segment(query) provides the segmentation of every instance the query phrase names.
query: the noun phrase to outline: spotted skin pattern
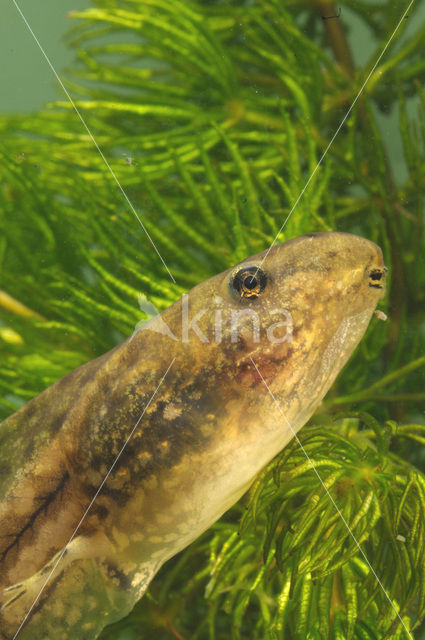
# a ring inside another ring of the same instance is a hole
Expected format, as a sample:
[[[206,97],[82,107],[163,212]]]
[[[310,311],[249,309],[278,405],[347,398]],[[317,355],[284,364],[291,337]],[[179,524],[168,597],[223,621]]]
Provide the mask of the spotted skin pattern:
[[[384,291],[385,270],[381,250],[372,242],[353,235],[336,232],[309,234],[274,247],[266,257],[261,253],[202,283],[113,350],[68,374],[0,424],[0,639],[11,640],[50,574],[48,581],[18,634],[21,640],[94,640],[106,625],[128,614],[162,564],[200,535],[242,495],[258,473],[293,437],[254,366],[254,360],[295,431],[309,419],[362,337]],[[69,546],[72,534],[142,412],[146,412]],[[272,329],[275,309],[286,310],[292,324]],[[150,399],[174,357],[174,362],[158,392]],[[259,335],[255,335],[252,311],[256,313]],[[235,339],[231,318],[237,318],[237,335]],[[163,332],[164,321],[173,335]],[[186,312],[192,325],[183,324]]]

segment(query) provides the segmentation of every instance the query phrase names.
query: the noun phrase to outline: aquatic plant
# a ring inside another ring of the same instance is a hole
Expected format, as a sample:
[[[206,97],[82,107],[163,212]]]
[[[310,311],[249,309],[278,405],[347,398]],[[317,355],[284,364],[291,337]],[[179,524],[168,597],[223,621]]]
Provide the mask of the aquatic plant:
[[[140,292],[161,311],[195,283],[272,244],[309,231],[337,229],[361,234],[382,245],[390,272],[389,294],[383,306],[390,318],[385,324],[376,319],[320,411],[300,435],[301,442],[389,596],[391,604],[297,442],[293,442],[260,476],[248,495],[199,540],[162,569],[145,597],[127,619],[104,631],[103,638],[291,639],[320,638],[408,638],[395,609],[411,632],[425,615],[424,356],[424,270],[425,96],[421,87],[425,73],[421,48],[425,27],[415,21],[415,8],[401,22],[393,43],[374,70],[374,64],[403,14],[398,2],[384,4],[358,0],[343,5],[340,17],[329,2],[291,4],[279,1],[98,0],[90,10],[72,13],[77,25],[69,36],[78,56],[65,84],[177,283],[172,281],[70,104],[61,99],[39,114],[1,119],[0,212],[0,411],[3,418],[68,371],[112,347],[129,334],[143,315],[137,303]],[[375,47],[366,63],[355,67],[350,50],[356,47],[346,28],[358,19]],[[402,162],[390,153],[382,114],[395,113],[401,135]],[[317,171],[317,163],[370,71],[372,76]],[[312,172],[316,172],[284,227],[280,229]]]

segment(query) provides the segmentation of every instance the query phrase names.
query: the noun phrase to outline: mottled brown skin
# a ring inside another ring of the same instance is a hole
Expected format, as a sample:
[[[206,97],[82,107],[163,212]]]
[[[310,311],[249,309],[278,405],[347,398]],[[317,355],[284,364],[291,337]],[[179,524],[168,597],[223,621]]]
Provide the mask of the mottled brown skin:
[[[253,358],[295,431],[307,421],[360,340],[383,293],[385,270],[380,249],[369,241],[349,234],[326,233],[306,235],[271,249],[261,267],[268,280],[263,292],[254,299],[243,298],[232,288],[233,276],[243,266],[260,266],[265,254],[254,255],[243,263],[198,285],[188,295],[190,319],[206,308],[197,325],[210,342],[203,342],[193,330],[182,342],[182,300],[110,352],[68,374],[0,425],[0,603],[0,639],[12,639],[82,516],[173,358],[174,362],[166,378],[19,633],[20,640],[94,639],[104,626],[129,612],[161,565],[205,530],[242,495],[257,473],[293,436],[253,365]],[[255,342],[250,315],[240,317],[238,340],[232,343],[229,323],[223,322],[221,341],[217,342],[217,313],[228,319],[231,310],[254,309],[260,318],[260,342]],[[266,338],[274,307],[288,310],[293,320],[292,340],[275,344]],[[155,330],[164,320],[178,340]]]

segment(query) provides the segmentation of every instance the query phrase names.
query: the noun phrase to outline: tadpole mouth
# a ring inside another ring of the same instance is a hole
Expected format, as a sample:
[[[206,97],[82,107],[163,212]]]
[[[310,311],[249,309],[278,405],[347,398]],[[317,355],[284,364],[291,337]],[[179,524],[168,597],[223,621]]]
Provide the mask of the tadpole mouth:
[[[385,285],[386,274],[389,270],[384,266],[380,267],[373,267],[369,270],[368,274],[368,278],[369,282],[368,283],[369,287],[379,289],[383,289]]]

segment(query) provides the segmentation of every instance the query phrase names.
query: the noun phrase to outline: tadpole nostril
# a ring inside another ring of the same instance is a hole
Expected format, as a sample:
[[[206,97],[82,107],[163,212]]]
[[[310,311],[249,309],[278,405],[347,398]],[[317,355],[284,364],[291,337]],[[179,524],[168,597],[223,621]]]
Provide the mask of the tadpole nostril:
[[[379,283],[384,277],[387,271],[386,267],[378,268],[370,269],[368,276],[369,278],[369,287],[380,289],[383,289],[383,283]]]
[[[383,273],[382,271],[378,270],[373,270],[370,272],[370,276],[372,280],[378,281],[382,279]]]

